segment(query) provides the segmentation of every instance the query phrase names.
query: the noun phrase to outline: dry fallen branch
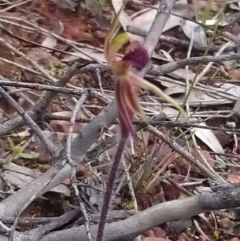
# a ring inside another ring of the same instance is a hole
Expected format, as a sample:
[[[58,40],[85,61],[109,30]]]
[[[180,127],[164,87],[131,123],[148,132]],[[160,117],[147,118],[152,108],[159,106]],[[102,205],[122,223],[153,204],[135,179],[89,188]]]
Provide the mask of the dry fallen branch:
[[[217,56],[210,56],[194,57],[182,60],[180,60],[177,62],[165,64],[159,67],[155,68],[150,71],[150,73],[156,76],[161,76],[174,71],[180,68],[183,68],[187,66],[190,66],[198,64],[204,64],[212,62],[216,63],[220,63],[220,64],[225,61],[234,60],[239,60],[240,58],[240,54],[238,53],[232,53],[234,54],[229,54]]]
[[[137,214],[132,217],[120,222],[112,223],[106,226],[105,240],[128,240],[138,235],[149,228],[160,224],[169,221],[193,216],[202,212],[222,208],[230,208],[239,206],[239,185],[224,185],[221,187],[216,187],[210,192],[204,193],[182,200],[178,200],[160,204]],[[66,160],[65,149],[53,161],[53,166],[45,173],[28,185],[4,200],[0,205],[0,220],[13,217],[35,198],[40,196],[50,190],[71,175],[71,165],[68,164],[64,165]],[[84,159],[87,154],[87,158],[96,158],[103,152],[116,143],[117,139],[115,135],[87,153],[90,148],[96,141],[104,129],[116,123],[117,109],[114,102],[107,110],[92,120],[86,119],[81,120],[89,123],[87,126],[77,137],[73,142],[71,148],[69,140],[67,151],[69,151],[68,155],[75,161],[77,167],[81,166]],[[54,91],[63,93],[80,95],[79,90],[71,90],[68,88],[63,88],[72,76],[82,70],[91,70],[97,68],[101,70],[108,70],[108,66],[100,64],[91,64],[81,69],[81,64],[75,63],[65,75],[57,82],[56,86],[49,86],[23,83],[9,83],[5,82],[5,86],[13,84],[24,87],[46,90],[31,111],[25,113],[33,122],[44,117],[44,111],[55,95]],[[69,221],[71,215],[68,213],[46,225],[41,227],[24,233],[15,232],[13,241],[38,241],[40,237],[43,237],[42,241],[84,240],[88,240],[84,227],[78,227],[67,230],[57,231],[47,234],[56,228],[60,228]],[[185,66],[194,64],[225,61],[235,59],[240,59],[240,54],[232,54],[216,57],[209,56],[205,57],[191,58],[174,63],[167,64],[149,71],[149,74],[156,76],[169,73]],[[210,178],[222,181],[222,179],[217,176],[196,160],[191,155],[169,138],[163,135],[155,129],[150,126],[149,129],[162,140],[169,144],[173,149],[179,153],[186,159],[198,167]],[[163,13],[155,23],[145,43],[150,54],[154,51],[157,42],[168,16],[168,11],[163,7]],[[18,127],[27,124],[20,116],[4,123],[0,127],[0,136],[4,135]],[[136,129],[146,127],[146,124],[140,121],[135,121]],[[153,120],[152,124],[171,126],[171,123],[159,122]],[[91,226],[90,231],[96,239],[96,226]],[[5,235],[0,235],[0,239],[4,241],[8,239]],[[2,223],[1,228],[2,226],[8,234],[9,230]],[[175,1],[166,1],[167,4],[171,4]],[[185,123],[185,127],[191,125],[191,123]],[[104,103],[109,103],[109,100],[105,100]],[[4,80],[0,85],[4,84]]]
[[[67,139],[66,148],[66,155],[68,163],[71,167],[71,183],[74,193],[74,195],[77,201],[80,208],[82,214],[85,219],[85,226],[89,241],[93,240],[92,239],[91,234],[89,230],[90,223],[88,214],[85,206],[81,198],[77,185],[77,181],[76,177],[77,169],[76,171],[77,166],[74,159],[72,159],[71,154],[72,135],[74,127],[76,117],[80,111],[81,107],[88,96],[88,91],[84,91],[82,95],[79,99],[74,109],[70,122],[69,131]]]
[[[153,126],[175,127],[184,128],[193,128],[206,129],[218,131],[240,134],[240,129],[230,128],[219,127],[209,126],[198,125],[197,123],[201,123],[204,121],[200,120],[185,122],[178,122],[167,120],[166,121],[167,117],[163,115],[158,115],[160,116],[154,116],[154,118],[148,120],[148,123]],[[47,120],[59,120],[70,121],[70,117],[66,116],[62,116],[55,114],[45,114],[42,118],[42,119]],[[86,123],[90,123],[91,119],[85,118],[76,118],[76,122]],[[134,119],[133,124],[138,125],[146,125],[145,121],[139,120],[135,120]],[[118,122],[114,120],[113,124],[118,124]],[[139,131],[138,127],[136,130]]]
[[[137,236],[138,235],[151,228],[170,221],[183,219],[191,217],[201,213],[222,209],[227,209],[239,207],[240,184],[223,184],[214,186],[211,191],[204,191],[197,195],[183,199],[166,202],[158,204],[124,220],[112,223],[106,225],[104,241],[109,241],[128,240]],[[46,235],[39,241],[64,241],[68,240],[77,241],[81,240],[84,241],[88,240],[84,226],[67,229],[69,230],[56,231]],[[16,232],[14,239],[16,241],[38,241],[34,235],[36,232],[21,234]],[[94,239],[96,237],[97,225],[91,227],[91,233]],[[0,235],[1,241],[7,241],[8,239],[5,235]]]
[[[188,49],[189,47],[190,42],[188,41],[178,39],[171,36],[167,36],[161,35],[160,39],[159,40],[160,42],[165,43],[172,44],[178,47],[180,46],[185,48]],[[146,30],[135,28],[137,27],[131,26],[127,26],[127,31],[133,34],[145,37],[149,34],[148,33]],[[204,47],[194,44],[193,47],[194,50],[196,50],[205,52],[206,51],[206,47]],[[218,46],[209,46],[208,48],[208,52],[216,52],[221,48]],[[229,47],[225,49],[224,52],[232,52],[234,51],[234,47]]]
[[[64,152],[60,152],[59,156],[55,159],[52,167],[38,178],[26,186],[10,196],[0,203],[0,219],[6,217],[13,217],[18,210],[30,199],[37,194],[37,198],[38,197],[50,190],[54,187],[58,185],[62,182],[67,178],[70,177],[71,171],[70,165],[65,165],[59,172],[59,164],[60,168],[64,159]],[[93,119],[79,135],[73,140],[72,147],[72,157],[76,162],[79,167],[86,153],[95,141],[99,136],[101,132],[102,128],[107,128],[116,119],[117,115],[117,110],[114,103],[106,110],[105,114],[100,115]],[[47,186],[43,188],[43,184],[48,182]],[[53,178],[53,177],[57,171],[57,175]]]
[[[1,86],[0,89],[0,95],[15,109],[26,123],[35,133],[42,142],[47,149],[53,158],[56,153],[56,148],[50,140],[49,142],[49,139],[45,137],[41,129],[40,128],[33,120],[15,100],[6,92],[4,90]]]
[[[55,96],[57,94],[51,91],[46,91],[44,92],[43,92],[40,98],[36,103],[32,110],[28,111],[27,114],[34,120],[35,120],[41,116],[48,105],[49,105],[51,101]],[[21,117],[17,117],[3,123],[0,127],[0,136],[7,134],[11,131],[18,127],[19,127],[25,124],[25,122]],[[70,79],[76,74],[79,72],[82,67],[82,64],[78,63],[74,63],[69,69],[59,80],[56,84],[57,87],[61,87],[65,86]],[[85,66],[84,64],[83,67]]]
[[[224,179],[221,178],[217,173],[213,172],[203,165],[200,161],[196,159],[188,152],[172,139],[170,137],[166,136],[155,128],[151,126],[147,126],[148,130],[155,135],[164,142],[168,144],[172,149],[178,153],[184,158],[192,164],[199,168],[201,171],[203,173],[208,177],[219,182],[225,183]]]
[[[222,209],[227,209],[239,207],[240,184],[222,184],[217,186],[210,191],[206,191],[194,196],[182,199],[161,203],[138,213],[124,220],[106,225],[104,241],[109,241],[128,240],[137,236],[138,235],[151,228],[170,221],[183,219],[191,217],[201,213]],[[43,241],[63,241],[68,240],[77,241],[80,239],[83,241],[87,241],[87,238],[84,227],[78,227],[51,233],[40,240]],[[94,239],[96,236],[97,226],[91,226],[91,233]]]

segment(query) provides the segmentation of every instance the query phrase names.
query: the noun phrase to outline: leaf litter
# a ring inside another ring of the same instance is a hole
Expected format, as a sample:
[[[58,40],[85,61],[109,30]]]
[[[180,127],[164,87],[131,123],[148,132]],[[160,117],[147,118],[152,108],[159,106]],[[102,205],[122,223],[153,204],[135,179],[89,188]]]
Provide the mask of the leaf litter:
[[[37,71],[25,57],[29,58],[37,63],[54,78],[58,78],[67,71],[71,62],[77,60],[88,61],[93,59],[100,63],[105,63],[103,52],[103,40],[112,15],[121,7],[122,1],[113,1],[102,6],[102,21],[107,22],[107,27],[97,24],[92,13],[90,5],[76,10],[76,1],[52,1],[34,1],[33,5],[28,4],[24,5],[29,10],[26,15],[21,6],[3,13],[0,17],[1,27],[7,31],[2,37],[13,46],[23,52],[24,57],[14,53],[10,55],[5,46],[1,46],[1,58],[28,68],[33,71]],[[232,157],[222,157],[224,165],[219,167],[217,155],[233,153],[234,149],[234,141],[224,141],[210,128],[224,126],[229,117],[234,122],[226,113],[230,113],[235,100],[239,97],[238,69],[229,61],[227,67],[222,63],[215,63],[206,74],[207,79],[217,79],[214,84],[200,81],[194,86],[189,96],[189,121],[198,121],[198,125],[209,129],[197,128],[163,127],[159,124],[155,126],[166,135],[172,136],[182,147],[205,165],[205,161],[215,170],[226,174],[226,180],[231,183],[239,183],[239,169],[238,160]],[[138,132],[138,139],[134,139],[133,152],[126,150],[125,157],[135,189],[139,209],[143,210],[157,203],[185,197],[187,193],[194,193],[198,187],[204,187],[207,176],[164,143],[148,132],[144,131],[144,142]],[[203,22],[202,16],[208,5],[208,1],[197,1],[197,5],[191,4],[184,0],[177,2],[167,23],[164,30],[164,35],[171,37],[181,35],[181,39],[206,48],[210,45],[221,47],[226,41],[224,37],[214,33],[214,26],[221,32],[224,26],[228,26],[239,7],[239,2],[230,2],[224,12],[224,16],[220,20],[219,13],[223,7],[222,3],[213,0],[205,20],[206,27],[198,24]],[[2,141],[3,151],[8,162],[1,166],[6,181],[12,192],[24,186],[50,168],[51,159],[41,143],[31,131],[26,132],[26,128],[22,127],[10,134],[16,149],[20,147],[24,150],[21,155],[16,155],[5,136]],[[84,166],[78,173],[78,181],[87,203],[94,211],[98,210],[102,199],[110,162],[117,147],[113,145],[104,151],[96,159],[88,168]],[[199,70],[205,68],[204,63],[187,69],[179,69],[166,75],[165,81],[160,78],[157,83],[153,81],[158,77],[150,75],[148,79],[173,97],[183,105],[188,87],[186,81],[187,77],[191,85]],[[149,230],[141,237],[146,241],[181,240],[205,240],[190,220],[180,220],[181,226],[170,223]],[[128,9],[122,13],[120,17],[121,26],[125,31],[129,25],[148,31],[156,14],[156,9],[150,8],[142,12],[149,4],[147,0],[139,3],[128,2]],[[96,78],[96,72],[80,74],[71,79],[70,84],[80,89],[93,87],[96,92],[100,93],[99,82],[109,98],[113,96],[112,90],[111,73],[100,74],[101,80]],[[0,60],[0,74],[8,79],[32,83],[47,83],[46,79],[39,71],[38,75],[20,67],[15,66]],[[49,138],[59,147],[65,146],[69,124],[68,120],[52,120],[44,119],[38,123]],[[169,122],[175,122],[179,112],[148,93],[140,97],[143,107],[147,109],[149,118],[160,113],[165,113]],[[186,51],[179,46],[170,44],[163,44],[152,58],[153,66],[157,67],[169,62],[177,62],[187,57]],[[127,182],[121,166],[117,179],[111,209],[132,208]],[[106,107],[96,97],[86,101],[78,118],[86,121],[85,123],[77,122],[74,128],[75,135],[85,127],[92,117],[100,113]],[[47,109],[48,112],[70,119],[72,109],[68,103],[75,98],[74,94],[69,97],[60,93]],[[27,90],[23,97],[11,87],[3,87],[27,110],[32,107],[31,101],[35,102],[42,91],[31,92]],[[59,196],[53,196],[52,192],[65,196],[71,204],[75,204],[68,186],[69,180],[64,182],[42,198],[47,198],[56,203]],[[233,221],[216,213],[219,234],[225,239],[234,241],[239,238],[229,234],[229,223]],[[208,237],[215,238],[214,220],[207,214],[203,214],[205,220],[198,220],[200,227]],[[10,118],[16,116],[15,110],[8,111],[11,107],[1,103],[1,115]],[[110,129],[99,138],[98,143],[103,142],[116,133],[116,127]],[[135,18],[130,13],[132,8],[131,4],[139,4],[140,12],[134,12]],[[191,57],[201,56],[205,53],[192,48]],[[193,144],[192,135],[197,136],[198,151]],[[220,70],[220,66],[230,75],[227,79]],[[19,19],[35,23],[36,28],[27,24]],[[159,6],[158,2],[151,1],[154,8]],[[182,122],[187,121],[182,116],[178,121]],[[1,185],[2,191],[6,191],[6,185]],[[47,204],[39,202],[37,206],[41,207]],[[39,31],[39,27],[44,28],[47,32]],[[232,80],[237,80],[234,84],[228,82]],[[37,212],[39,217],[45,213]],[[231,96],[236,98],[229,99],[225,96]],[[185,192],[177,187],[184,187]],[[236,220],[234,226],[240,225]],[[139,37],[135,35],[136,39],[144,39]],[[229,214],[223,211],[224,216]],[[92,150],[98,145],[93,145]],[[216,82],[222,80],[221,84]],[[25,211],[24,215],[29,216]]]

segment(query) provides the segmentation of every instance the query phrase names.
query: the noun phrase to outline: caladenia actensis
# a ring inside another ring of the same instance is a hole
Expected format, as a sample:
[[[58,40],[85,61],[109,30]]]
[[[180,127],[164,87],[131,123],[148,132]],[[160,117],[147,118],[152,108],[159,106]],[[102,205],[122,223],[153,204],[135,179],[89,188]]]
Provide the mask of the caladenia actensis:
[[[118,115],[120,127],[120,133],[121,135],[116,154],[111,167],[101,212],[96,241],[102,241],[106,219],[107,215],[113,187],[118,167],[120,163],[126,142],[130,135],[134,135],[132,124],[133,117],[135,114],[141,117],[143,120],[147,122],[146,116],[139,102],[138,95],[138,90],[143,89],[148,90],[162,98],[167,102],[171,104],[181,112],[184,110],[171,98],[154,85],[140,77],[133,69],[141,70],[149,63],[149,57],[147,51],[142,44],[136,41],[131,42],[127,33],[116,34],[119,22],[119,16],[125,4],[125,2],[122,7],[114,19],[105,40],[104,49],[105,57],[114,75],[115,94],[118,110]],[[117,53],[125,44],[128,44],[124,55],[121,59],[117,57]]]

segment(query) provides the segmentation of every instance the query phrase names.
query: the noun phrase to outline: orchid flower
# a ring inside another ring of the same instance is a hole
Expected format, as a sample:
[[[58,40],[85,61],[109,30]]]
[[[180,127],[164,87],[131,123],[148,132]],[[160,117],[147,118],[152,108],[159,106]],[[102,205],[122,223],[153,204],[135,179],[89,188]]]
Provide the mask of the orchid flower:
[[[135,41],[129,44],[122,58],[118,58],[117,53],[122,47],[130,41],[128,33],[124,33],[117,35],[117,30],[119,22],[119,16],[126,2],[125,0],[123,5],[113,21],[108,34],[105,39],[104,50],[106,59],[114,75],[115,81],[115,93],[118,110],[118,114],[121,130],[121,137],[111,168],[109,175],[99,223],[98,228],[96,241],[102,241],[110,201],[114,183],[126,142],[130,134],[134,134],[132,126],[132,121],[134,114],[137,114],[147,122],[146,116],[138,100],[138,89],[145,89],[150,91],[159,96],[176,107],[179,111],[184,112],[180,106],[170,97],[162,92],[159,88],[150,83],[139,76],[134,69],[141,70],[149,63],[149,57],[147,51],[139,42]]]
[[[147,121],[146,116],[139,102],[138,97],[138,90],[143,89],[148,90],[159,96],[166,101],[170,103],[175,107],[181,112],[184,110],[170,97],[163,92],[157,87],[139,76],[134,72],[133,68],[140,70],[146,66],[149,61],[149,57],[147,51],[142,44],[136,41],[131,43],[126,50],[125,54],[120,60],[117,56],[118,51],[126,44],[130,41],[129,36],[127,33],[116,35],[116,31],[119,23],[119,16],[124,6],[122,7],[116,16],[112,24],[108,34],[105,40],[104,50],[106,59],[115,77],[115,91],[116,99],[118,107],[118,115],[120,124],[121,132],[122,136],[128,136],[130,133],[133,134],[132,121],[134,113],[140,116],[143,120]]]

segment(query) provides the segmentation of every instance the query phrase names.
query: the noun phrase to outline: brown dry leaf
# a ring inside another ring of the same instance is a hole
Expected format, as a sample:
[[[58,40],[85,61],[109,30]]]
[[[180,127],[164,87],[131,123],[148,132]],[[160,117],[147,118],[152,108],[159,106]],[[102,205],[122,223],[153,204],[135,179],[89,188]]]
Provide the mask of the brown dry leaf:
[[[230,26],[229,31],[231,33],[236,36],[238,36],[240,33],[240,27],[239,23],[235,22],[235,24],[234,22],[232,26]]]
[[[34,48],[34,49],[29,51],[26,55],[28,57],[33,61],[35,61],[38,65],[43,66],[47,66],[49,65],[49,61],[52,55],[45,50],[41,48]],[[35,82],[37,83],[42,82],[42,78],[28,71],[22,70],[27,81],[31,82]],[[15,62],[27,68],[32,69],[33,69],[33,67],[30,62],[23,57],[17,57],[16,59],[15,57]]]
[[[240,173],[238,174],[229,174],[227,177],[226,181],[230,183],[240,183]]]
[[[3,77],[18,81],[21,80],[21,73],[19,69],[17,67],[2,61],[0,61],[0,75],[4,76]],[[0,45],[0,57],[7,60],[14,62],[14,53],[7,48],[1,42]],[[2,34],[1,32],[1,38],[2,38],[9,44],[17,48],[20,47],[19,43],[15,41],[14,40],[14,39],[10,37],[3,32]]]
[[[228,229],[229,228],[231,224],[231,219],[230,221],[229,217],[225,217],[220,219],[220,224],[219,222],[220,227],[224,229]]]
[[[86,166],[79,166],[81,167],[77,168],[76,172],[77,176],[83,176],[87,173],[87,169]],[[71,183],[71,178],[67,178],[63,183],[67,185],[70,185]]]
[[[92,27],[89,23],[86,22],[86,19],[80,17],[80,19],[75,18],[68,21],[64,22],[64,28],[63,37],[70,40],[81,41],[87,41],[92,42],[94,41],[92,36],[93,34],[91,33]],[[84,23],[86,24],[83,24]]]
[[[91,23],[88,18],[82,15],[84,14],[79,14],[74,11],[70,11],[69,8],[72,4],[68,4],[68,9],[63,9],[52,3],[49,1],[43,0],[41,1],[35,1],[33,9],[38,12],[40,16],[38,20],[37,19],[37,24],[41,27],[53,32],[54,24],[56,24],[56,19],[62,23],[64,31],[63,30],[62,37],[70,40],[85,41],[89,41],[94,42]],[[44,36],[39,36],[40,40],[37,39],[37,42],[41,43]],[[60,0],[54,0],[54,2],[60,2]],[[65,8],[67,0],[61,2],[65,2]],[[69,3],[73,1],[72,0],[67,2]],[[63,5],[60,3],[61,7]]]
[[[175,160],[173,164],[175,169],[179,170],[179,173],[183,174],[183,175],[187,173],[189,166],[190,165],[191,165],[192,171],[196,173],[202,174],[202,172],[194,165],[193,165],[187,161],[181,156],[179,154],[179,157]],[[208,152],[209,151],[199,150],[201,153],[201,154],[212,168],[215,166],[215,162],[214,161]],[[191,154],[192,154],[194,158],[198,160],[204,164],[204,162],[198,152],[195,148],[190,148]],[[185,146],[185,148],[187,152],[188,150]]]
[[[163,229],[159,227],[155,227],[145,232],[144,235],[143,241],[166,241],[169,239],[166,239],[166,233],[164,229],[163,231]]]
[[[233,229],[233,233],[236,235],[240,236],[240,224],[238,224],[234,226]]]
[[[16,111],[14,107],[11,106],[13,105],[11,105],[5,100],[1,97],[0,98],[0,110],[1,116],[2,118],[2,113],[13,116]]]
[[[164,31],[163,32],[167,31],[177,26],[179,26],[182,18],[181,17],[182,16],[186,17],[191,19],[192,15],[193,15],[192,6],[188,4],[186,0],[181,0],[176,2],[171,12],[177,15],[178,16],[174,16],[170,15],[166,24],[164,27]],[[137,27],[146,31],[150,31],[149,30],[152,24],[154,18],[156,14],[157,10],[153,9],[146,8],[146,11],[141,11],[138,13],[136,13],[136,17],[133,20],[133,26]],[[158,8],[159,5],[155,5],[154,7]]]
[[[168,223],[168,225],[170,229],[171,233],[176,234],[178,234],[182,232],[188,228],[192,226],[192,219],[190,218],[186,218],[188,219],[183,219],[175,221],[172,221]]]
[[[155,136],[151,134],[148,136],[148,140],[146,143],[148,150],[149,153],[152,153],[152,157],[156,160],[155,162],[155,166],[162,167],[165,163],[165,157],[167,160],[174,155],[174,154],[171,148],[165,143],[160,140]]]
[[[39,176],[41,174],[39,170],[31,170],[30,168],[22,166],[20,166],[10,162],[10,163],[5,164],[3,165],[4,171],[4,175],[7,180],[7,182],[16,187],[20,188],[24,187],[29,183]],[[70,196],[70,192],[69,188],[62,184],[60,184],[52,189],[51,191],[64,194],[66,196]]]
[[[152,206],[152,203],[154,203],[155,200],[154,200],[151,202],[152,201],[148,199],[150,198],[146,196],[145,193],[144,193],[140,191],[139,190],[136,194],[136,199],[138,203],[139,210],[144,210]],[[162,200],[161,197],[160,193],[158,196],[156,195],[154,195],[158,197],[155,198],[157,199],[155,203],[157,204],[161,201],[158,200]]]
[[[68,9],[72,11],[74,11],[74,10],[77,5],[77,3],[71,0],[49,0],[54,3],[60,8],[64,9]]]
[[[229,133],[221,131],[213,131],[214,134],[219,141],[220,145],[224,146],[225,145],[229,144],[233,139],[233,137],[231,133]],[[225,152],[226,154],[226,149]]]
[[[196,149],[192,148],[191,151],[193,156],[200,161],[202,160],[201,156],[200,156],[199,152],[201,153],[201,154],[212,168],[214,168],[215,164],[215,162],[211,156],[210,155],[208,151],[204,150],[198,150],[200,151],[198,152]]]
[[[68,133],[69,131],[69,121],[58,120],[54,120],[50,122],[50,125],[53,130],[53,131],[58,132]],[[79,133],[86,125],[86,123],[76,122],[75,122],[73,130],[73,133]],[[72,112],[68,111],[63,111],[61,112],[56,112],[54,113],[55,115],[64,116],[71,118],[72,116]],[[86,117],[83,112],[78,112],[80,113],[76,116],[79,118],[86,118]]]
[[[180,194],[180,190],[175,187],[171,184],[163,183],[161,183],[162,189],[163,187],[164,195],[165,199],[168,200],[178,199],[178,198]],[[184,176],[176,175],[173,177],[173,181],[178,184],[179,184],[183,183],[185,178]]]
[[[142,240],[144,241],[166,241],[169,239],[162,238],[148,237],[147,237]]]
[[[231,80],[239,80],[240,78],[240,68],[233,68],[235,69],[230,69],[228,72],[229,75]],[[228,68],[231,68],[229,65]]]
[[[169,146],[164,143],[157,143],[157,140],[151,137],[150,136],[148,148],[150,154],[153,151],[153,156],[156,160],[154,166],[158,168],[154,170],[158,172],[158,169],[163,167],[164,165],[168,165],[164,168],[174,169],[176,170],[178,174],[186,174],[189,168],[189,165],[191,165],[194,172],[201,174],[201,171],[196,167],[187,161],[180,155],[172,150]],[[198,150],[202,153],[201,154],[210,165],[213,169],[215,165],[215,162],[208,152],[209,151],[202,150]],[[194,158],[198,159],[200,162],[204,163],[204,162],[198,152],[195,148],[191,148],[190,151]],[[187,151],[189,150],[185,147],[183,148]]]
[[[240,241],[240,239],[236,237],[235,237],[230,240],[231,241]]]
[[[52,160],[50,155],[46,149],[41,142],[37,137],[36,140],[33,144],[33,150],[38,153],[39,153],[38,162],[43,164],[48,163],[50,163]],[[54,133],[46,130],[42,132],[44,133],[44,135],[51,141],[52,141],[54,145],[58,148],[63,148],[66,143],[67,134],[66,133],[56,132]],[[77,134],[73,134],[72,137],[75,138]]]
[[[197,19],[202,19],[203,13],[208,5],[209,1],[207,0],[199,0],[195,2],[196,6]],[[210,12],[210,16],[208,17],[212,17],[222,9],[225,3],[223,2],[225,1],[221,1],[215,0],[213,1],[212,2]]]
[[[125,32],[127,30],[127,26],[132,25],[132,21],[130,17],[124,10],[120,12],[119,20]],[[112,0],[112,4],[116,13],[118,13],[122,6],[123,5],[123,1],[116,0]]]
[[[179,236],[177,241],[194,241],[194,238],[193,237],[189,237],[186,233],[181,233]]]
[[[33,90],[35,89],[28,91],[30,92],[25,92],[24,95],[29,99],[28,101],[25,97],[21,96],[20,96],[18,101],[20,106],[26,111],[30,110],[33,106],[32,104],[37,103],[35,102],[39,99],[39,95],[42,93],[38,90]],[[29,101],[30,99],[32,103],[31,104]]]

